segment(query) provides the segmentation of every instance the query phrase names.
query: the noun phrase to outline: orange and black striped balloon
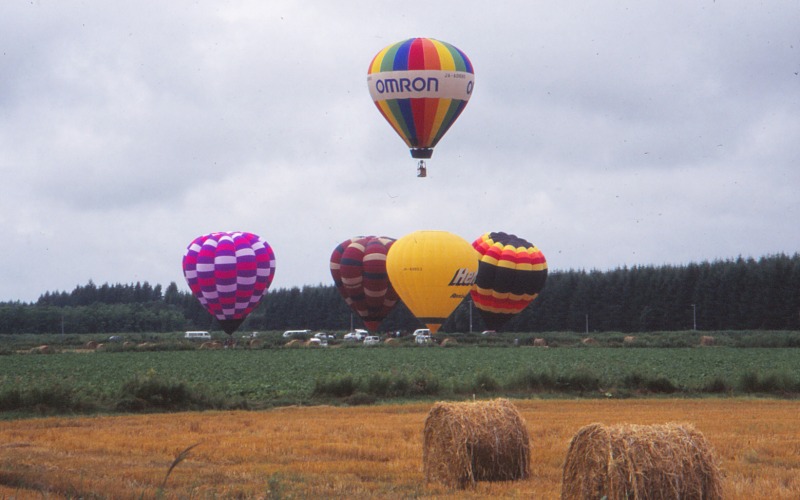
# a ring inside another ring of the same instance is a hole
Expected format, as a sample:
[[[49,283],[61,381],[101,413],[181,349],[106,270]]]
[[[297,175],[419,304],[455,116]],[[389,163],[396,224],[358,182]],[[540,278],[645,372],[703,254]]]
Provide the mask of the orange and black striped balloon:
[[[472,245],[480,255],[480,259],[476,279],[471,291],[471,297],[486,325],[487,329],[497,330],[536,298],[544,286],[548,271],[546,259],[540,250],[534,245],[525,240],[514,235],[501,232],[491,232],[483,235],[474,241]]]

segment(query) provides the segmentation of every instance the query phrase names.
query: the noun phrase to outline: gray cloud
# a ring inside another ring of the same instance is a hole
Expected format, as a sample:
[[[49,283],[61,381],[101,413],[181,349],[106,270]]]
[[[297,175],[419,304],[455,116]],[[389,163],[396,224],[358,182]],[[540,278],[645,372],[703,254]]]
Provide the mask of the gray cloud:
[[[379,4],[364,1],[346,4],[273,2],[141,2],[124,6],[94,1],[36,2],[0,6],[0,188],[0,230],[6,237],[0,261],[0,300],[34,300],[44,291],[72,289],[76,284],[139,281],[185,286],[180,269],[182,251],[194,237],[211,231],[246,230],[262,235],[274,247],[278,261],[275,288],[330,282],[328,259],[335,244],[355,234],[403,235],[418,229],[446,229],[470,240],[491,229],[515,232],[540,246],[554,269],[593,268],[685,262],[798,251],[800,124],[798,4],[790,2],[591,2],[573,6],[557,2],[507,2],[495,7],[480,2]],[[469,55],[476,69],[476,92],[463,115],[436,149],[427,179],[417,179],[407,149],[374,108],[366,90],[366,66],[381,47],[410,36],[430,36],[454,43]]]

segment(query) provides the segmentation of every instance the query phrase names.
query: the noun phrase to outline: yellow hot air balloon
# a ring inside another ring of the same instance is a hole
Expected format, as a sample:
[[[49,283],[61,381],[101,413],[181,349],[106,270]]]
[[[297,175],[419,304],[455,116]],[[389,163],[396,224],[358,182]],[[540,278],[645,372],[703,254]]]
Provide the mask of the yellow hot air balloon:
[[[394,242],[387,255],[386,266],[390,281],[396,292],[411,312],[434,333],[469,293],[476,276],[480,256],[470,243],[458,236],[445,231],[416,231],[405,236]]]

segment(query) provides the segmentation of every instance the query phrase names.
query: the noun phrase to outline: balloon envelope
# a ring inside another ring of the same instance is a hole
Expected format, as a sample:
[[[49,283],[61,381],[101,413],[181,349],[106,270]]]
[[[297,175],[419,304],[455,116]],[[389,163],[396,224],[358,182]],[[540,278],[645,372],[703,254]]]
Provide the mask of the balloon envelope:
[[[514,235],[501,232],[493,232],[482,235],[473,242],[473,246],[480,255],[477,276],[471,291],[471,297],[488,329],[497,330],[534,300],[542,289],[546,281],[548,269],[545,257],[537,247],[525,240]]]
[[[475,279],[479,256],[469,243],[461,237],[445,231],[417,231],[396,240],[388,252],[386,266],[390,280],[399,296],[412,313],[433,332],[437,332],[441,325],[467,295]]]
[[[389,280],[386,270],[386,256],[395,239],[371,236],[363,237],[358,236],[347,240],[336,247],[331,255],[330,268],[335,285],[347,303],[362,319],[367,329],[374,332],[379,328],[381,322],[390,312],[398,301],[398,297]]]
[[[435,146],[463,111],[472,93],[474,82],[474,72],[471,62],[463,52],[448,43],[428,38],[413,38],[387,46],[373,58],[368,70],[368,85],[371,96],[379,111],[411,149],[413,158],[430,158]]]
[[[244,232],[217,232],[198,237],[190,243],[183,258],[183,272],[191,290],[201,303],[220,323],[224,331],[230,335],[236,330],[261,299],[274,278],[275,266],[275,255],[268,243],[255,234]]]

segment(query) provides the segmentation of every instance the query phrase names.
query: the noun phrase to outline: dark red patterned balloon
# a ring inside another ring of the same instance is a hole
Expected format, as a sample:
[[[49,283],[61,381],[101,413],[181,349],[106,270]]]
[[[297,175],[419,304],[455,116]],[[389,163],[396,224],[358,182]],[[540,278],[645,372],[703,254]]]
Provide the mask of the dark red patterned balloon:
[[[338,245],[332,254],[330,264],[332,277],[337,288],[351,309],[361,317],[367,329],[374,332],[378,330],[381,322],[389,313],[399,300],[389,280],[386,270],[386,254],[395,240],[387,237],[366,236],[352,238]]]

